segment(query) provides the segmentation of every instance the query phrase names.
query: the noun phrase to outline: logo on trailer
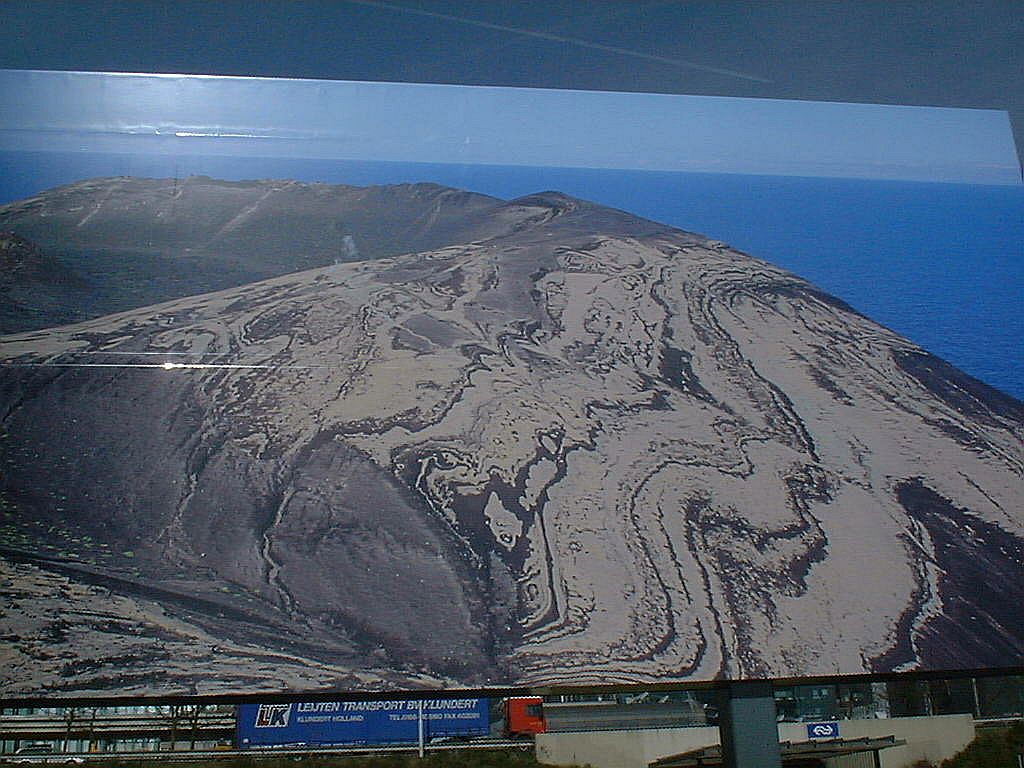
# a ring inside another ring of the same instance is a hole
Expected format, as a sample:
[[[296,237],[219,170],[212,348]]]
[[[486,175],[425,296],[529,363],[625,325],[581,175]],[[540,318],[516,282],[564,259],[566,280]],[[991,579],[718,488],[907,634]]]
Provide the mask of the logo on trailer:
[[[258,708],[255,723],[255,727],[260,728],[282,728],[287,727],[289,722],[292,706],[291,704],[284,704],[264,705],[260,704]]]
[[[807,724],[807,737],[813,739],[818,738],[839,738],[839,722],[820,722],[818,723],[811,723]]]

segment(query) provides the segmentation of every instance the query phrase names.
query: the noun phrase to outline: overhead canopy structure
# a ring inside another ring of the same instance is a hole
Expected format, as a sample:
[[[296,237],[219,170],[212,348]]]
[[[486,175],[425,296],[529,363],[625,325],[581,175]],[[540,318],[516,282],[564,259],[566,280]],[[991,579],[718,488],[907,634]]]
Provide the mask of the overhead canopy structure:
[[[876,738],[840,739],[823,741],[781,742],[780,749],[783,765],[789,768],[818,768],[828,759],[852,754],[873,753],[875,766],[880,765],[879,754],[881,750],[907,744],[904,740],[896,739],[894,735]],[[649,764],[650,768],[711,768],[723,765],[722,749],[720,745],[713,745],[658,759]]]

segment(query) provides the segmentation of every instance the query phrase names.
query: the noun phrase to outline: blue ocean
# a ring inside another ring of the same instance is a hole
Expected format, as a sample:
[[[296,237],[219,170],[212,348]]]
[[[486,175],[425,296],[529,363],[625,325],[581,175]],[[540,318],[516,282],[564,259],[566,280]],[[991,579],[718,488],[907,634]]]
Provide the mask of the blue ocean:
[[[543,190],[556,190],[721,240],[742,251],[792,271],[968,373],[1020,399],[1024,399],[1024,186],[988,186],[865,180],[588,169],[452,165],[207,156],[8,152],[0,155],[0,204],[58,185],[89,177],[127,175],[164,178],[203,175],[231,180],[281,178],[358,185],[429,181],[507,199]]]

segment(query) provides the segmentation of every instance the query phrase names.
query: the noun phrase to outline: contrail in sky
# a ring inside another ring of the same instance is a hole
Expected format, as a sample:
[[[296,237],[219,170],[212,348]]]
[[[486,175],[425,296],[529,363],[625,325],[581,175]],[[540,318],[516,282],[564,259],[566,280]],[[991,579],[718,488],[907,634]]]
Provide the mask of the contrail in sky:
[[[646,53],[616,46],[606,45],[572,37],[475,20],[438,12],[403,6],[377,0],[345,0],[349,3],[444,20],[471,26],[554,42],[567,44],[668,65],[681,68],[692,69],[756,82],[769,83],[768,79],[725,68],[715,67],[669,57]]]

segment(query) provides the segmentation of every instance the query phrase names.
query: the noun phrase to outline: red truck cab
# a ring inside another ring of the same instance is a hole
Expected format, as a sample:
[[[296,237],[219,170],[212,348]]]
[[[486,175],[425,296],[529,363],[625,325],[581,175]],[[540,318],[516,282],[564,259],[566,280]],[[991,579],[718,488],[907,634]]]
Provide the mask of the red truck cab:
[[[503,701],[505,728],[506,736],[527,736],[547,732],[547,722],[544,716],[542,698],[538,696],[534,697],[527,696],[523,697],[510,697]]]

